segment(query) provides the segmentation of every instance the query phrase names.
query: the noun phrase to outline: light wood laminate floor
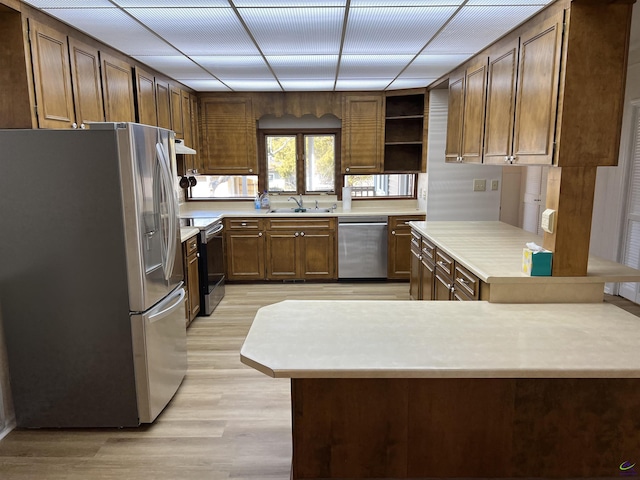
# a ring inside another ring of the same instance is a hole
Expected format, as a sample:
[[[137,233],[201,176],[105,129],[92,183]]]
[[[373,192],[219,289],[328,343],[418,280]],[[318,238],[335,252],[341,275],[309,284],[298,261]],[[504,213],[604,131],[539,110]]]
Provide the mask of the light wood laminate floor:
[[[288,480],[291,461],[290,385],[288,380],[270,378],[240,363],[239,351],[258,308],[287,299],[363,299],[408,300],[408,283],[279,284],[227,285],[226,296],[211,316],[197,318],[188,330],[189,365],[186,378],[173,400],[152,425],[133,429],[71,430],[14,430],[0,442],[0,480],[60,479],[83,480],[115,479],[122,480],[196,480],[243,479]]]

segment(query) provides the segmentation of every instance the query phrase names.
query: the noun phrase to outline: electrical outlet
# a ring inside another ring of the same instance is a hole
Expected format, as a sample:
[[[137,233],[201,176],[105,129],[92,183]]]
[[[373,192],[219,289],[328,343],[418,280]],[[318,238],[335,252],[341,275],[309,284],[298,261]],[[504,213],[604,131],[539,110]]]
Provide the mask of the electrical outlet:
[[[491,181],[491,190],[495,191],[499,189],[499,180],[495,179]]]
[[[486,180],[484,179],[474,179],[473,182],[473,191],[485,191],[486,189]]]

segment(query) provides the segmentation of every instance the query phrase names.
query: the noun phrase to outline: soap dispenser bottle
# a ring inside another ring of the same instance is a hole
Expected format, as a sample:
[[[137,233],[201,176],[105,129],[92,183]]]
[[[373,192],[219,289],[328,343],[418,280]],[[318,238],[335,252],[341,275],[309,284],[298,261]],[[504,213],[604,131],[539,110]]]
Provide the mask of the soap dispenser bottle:
[[[265,190],[261,197],[261,208],[264,209],[269,209],[270,207],[270,201],[269,196],[267,191]]]

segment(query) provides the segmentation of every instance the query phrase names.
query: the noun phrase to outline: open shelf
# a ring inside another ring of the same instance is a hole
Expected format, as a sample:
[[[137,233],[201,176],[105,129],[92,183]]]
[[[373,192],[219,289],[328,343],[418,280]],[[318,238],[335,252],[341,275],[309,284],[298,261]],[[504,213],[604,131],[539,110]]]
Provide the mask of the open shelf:
[[[424,171],[423,160],[424,122],[425,94],[394,95],[386,96],[384,167],[385,172],[417,172]]]

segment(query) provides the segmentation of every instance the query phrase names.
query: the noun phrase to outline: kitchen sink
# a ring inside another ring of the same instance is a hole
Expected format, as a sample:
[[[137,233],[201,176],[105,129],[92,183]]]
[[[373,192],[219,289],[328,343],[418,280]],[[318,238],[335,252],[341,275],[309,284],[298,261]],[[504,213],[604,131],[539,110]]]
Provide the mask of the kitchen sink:
[[[267,213],[328,213],[332,212],[332,209],[326,208],[275,208],[277,209],[272,209]]]

